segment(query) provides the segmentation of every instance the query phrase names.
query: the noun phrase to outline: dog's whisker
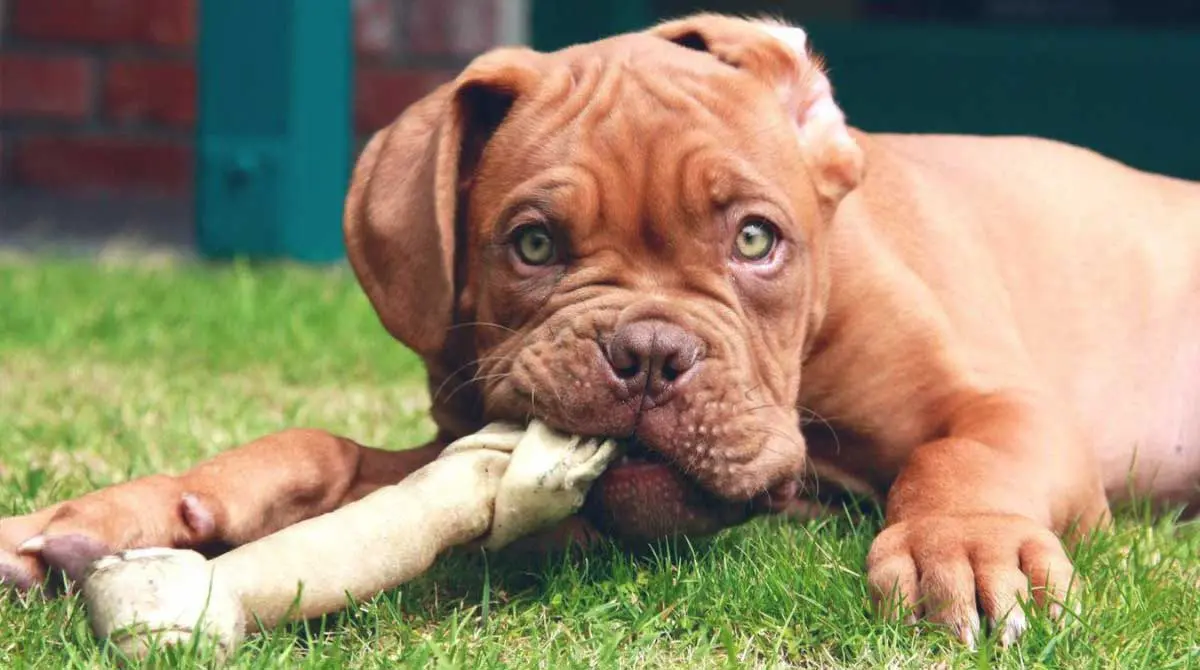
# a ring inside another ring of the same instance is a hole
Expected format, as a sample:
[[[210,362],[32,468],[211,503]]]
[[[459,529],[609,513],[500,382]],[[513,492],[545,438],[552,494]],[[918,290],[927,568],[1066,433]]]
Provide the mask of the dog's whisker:
[[[743,396],[745,400],[750,401],[754,401],[753,395],[757,390],[763,386],[762,381],[756,384],[745,389]]]
[[[446,397],[443,401],[448,402],[455,395],[464,388],[468,387],[477,382],[486,382],[493,379],[502,379],[510,376],[510,373],[495,373],[497,374],[476,376],[457,385]]]
[[[774,403],[768,403],[750,407],[740,411],[747,413],[751,413],[759,411],[775,409],[773,410],[791,411],[787,406]]]
[[[805,452],[806,448],[802,439],[797,439],[779,430],[770,428],[753,428],[745,430],[748,434],[765,434],[780,438],[798,450]],[[769,442],[759,446],[764,453],[785,455],[788,453],[780,448],[772,446]]]
[[[447,384],[456,378],[462,372],[473,366],[476,366],[486,362],[508,360],[514,357],[511,355],[493,355],[476,358],[462,365],[447,375],[432,395],[435,400],[439,399],[440,394]],[[467,382],[474,381],[474,374],[471,379]]]
[[[797,405],[798,410],[803,413],[807,412],[813,418],[820,422],[829,432],[834,442],[835,451],[836,455],[841,453],[841,447],[840,438],[836,429],[831,421],[813,409],[802,405]]]
[[[470,321],[452,325],[447,328],[445,332],[450,332],[461,328],[472,327],[487,327],[499,329],[515,335],[520,335],[519,331],[507,326],[493,322],[479,321]]]
[[[563,409],[564,411],[568,409],[568,405],[563,398],[560,391],[556,385],[549,385],[549,387],[555,395],[558,402],[559,407]]]

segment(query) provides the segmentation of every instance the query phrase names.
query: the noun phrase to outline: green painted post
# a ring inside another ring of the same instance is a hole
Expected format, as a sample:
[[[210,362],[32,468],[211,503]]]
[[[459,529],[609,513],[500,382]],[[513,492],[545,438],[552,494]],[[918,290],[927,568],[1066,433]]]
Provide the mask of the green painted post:
[[[286,258],[315,262],[336,261],[344,256],[340,225],[342,205],[349,176],[352,147],[351,106],[353,55],[351,40],[351,3],[344,0],[205,0],[200,4],[199,109],[196,143],[196,209],[197,241],[202,254],[211,258]]]

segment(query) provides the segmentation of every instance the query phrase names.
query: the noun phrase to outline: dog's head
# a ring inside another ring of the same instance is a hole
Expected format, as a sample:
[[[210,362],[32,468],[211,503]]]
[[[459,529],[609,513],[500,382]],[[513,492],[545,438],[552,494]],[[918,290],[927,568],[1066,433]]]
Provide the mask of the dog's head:
[[[595,489],[601,515],[618,535],[645,536],[668,530],[705,531],[739,518],[752,501],[792,487],[806,457],[796,408],[802,360],[821,312],[826,270],[822,238],[839,200],[859,182],[863,158],[832,98],[828,80],[806,47],[804,31],[780,24],[702,15],[547,55],[513,47],[479,56],[459,77],[416,104],[372,139],[359,160],[347,202],[345,222],[349,259],[386,329],[427,361],[437,424],[449,438],[493,420],[538,417],[567,432],[629,438],[631,462],[612,469]]]

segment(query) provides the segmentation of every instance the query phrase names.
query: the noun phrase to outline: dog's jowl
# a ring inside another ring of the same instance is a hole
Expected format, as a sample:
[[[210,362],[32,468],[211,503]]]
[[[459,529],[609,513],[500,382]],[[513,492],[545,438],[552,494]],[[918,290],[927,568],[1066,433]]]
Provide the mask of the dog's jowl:
[[[1073,571],[1063,542],[1106,521],[1110,503],[1136,493],[1168,505],[1200,503],[1200,185],[1135,170],[1081,148],[1039,139],[867,134],[848,125],[829,80],[799,27],[705,15],[552,53],[507,47],[478,57],[460,76],[409,108],[370,141],[359,160],[347,199],[344,223],[350,262],[386,330],[425,359],[438,433],[428,445],[401,453],[378,450],[318,431],[291,430],[236,448],[177,477],[150,476],[0,523],[0,578],[25,589],[56,567],[75,577],[98,555],[134,546],[236,545],[352,501],[421,467],[449,442],[494,420],[538,419],[568,432],[621,438],[627,456],[602,477],[573,529],[595,529],[634,542],[673,533],[708,534],[756,515],[793,509],[814,485],[875,496],[888,520],[866,559],[869,584],[887,614],[909,613],[947,624],[970,644],[985,618],[1002,625],[1002,640],[1011,642],[1026,626],[1018,604],[1029,592],[1056,617],[1069,602]],[[816,415],[822,430],[803,428]]]

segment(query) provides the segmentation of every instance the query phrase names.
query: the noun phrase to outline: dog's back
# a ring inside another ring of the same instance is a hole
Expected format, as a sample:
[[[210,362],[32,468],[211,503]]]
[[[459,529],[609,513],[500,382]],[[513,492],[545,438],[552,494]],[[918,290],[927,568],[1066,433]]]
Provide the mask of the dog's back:
[[[1081,419],[1100,455],[1110,496],[1119,497],[1128,485],[1129,466],[1136,448],[1139,478],[1154,478],[1154,489],[1192,497],[1200,462],[1200,184],[1137,170],[1091,151],[1054,141],[1033,138],[932,135],[875,135],[862,138],[869,153],[867,177],[856,202],[847,202],[846,216],[861,216],[890,243],[890,253],[927,281],[950,312],[978,312],[978,318],[958,318],[959,325],[1002,331],[976,334],[977,341],[1015,340],[1061,390]],[[980,277],[998,278],[990,305],[979,301],[976,290],[993,290]],[[1013,333],[1003,332],[1003,324],[1013,324]]]

